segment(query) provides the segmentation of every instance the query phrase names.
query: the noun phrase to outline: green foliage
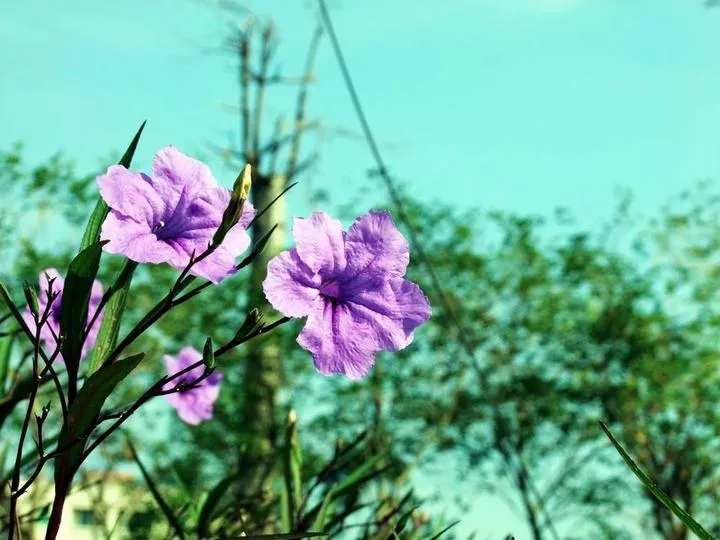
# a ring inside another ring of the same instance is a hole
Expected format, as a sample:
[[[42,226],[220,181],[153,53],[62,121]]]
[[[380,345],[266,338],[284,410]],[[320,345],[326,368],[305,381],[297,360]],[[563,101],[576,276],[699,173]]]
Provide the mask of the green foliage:
[[[78,372],[88,313],[88,308],[92,287],[99,268],[103,242],[97,242],[86,247],[71,261],[66,274],[60,313],[60,348],[68,370],[69,383],[70,389],[76,389]],[[69,390],[69,401],[72,402],[75,396],[75,391]]]
[[[481,491],[505,498],[537,539],[563,537],[576,519],[583,522],[582,538],[621,538],[630,534],[614,516],[632,500],[632,511],[648,516],[642,525],[664,538],[679,538],[689,530],[654,497],[630,482],[596,424],[602,419],[633,452],[636,464],[666,493],[717,535],[720,429],[717,343],[720,337],[720,265],[720,201],[710,184],[678,198],[653,224],[633,222],[628,199],[621,202],[616,216],[600,231],[581,231],[565,211],[550,219],[499,212],[461,211],[403,195],[445,293],[446,302],[434,291],[423,267],[413,261],[409,275],[429,293],[434,310],[431,322],[417,332],[412,347],[398,355],[382,355],[366,385],[313,377],[310,358],[293,344],[301,323],[289,324],[278,333],[280,349],[291,352],[284,358],[283,391],[277,414],[290,406],[309,412],[303,425],[288,424],[278,453],[261,466],[283,472],[267,493],[240,482],[244,451],[249,441],[242,399],[244,350],[236,350],[215,361],[226,377],[214,420],[191,430],[172,420],[172,442],[159,445],[153,455],[164,456],[145,468],[186,532],[212,536],[227,527],[243,530],[241,522],[254,524],[248,530],[316,531],[362,538],[431,537],[446,526],[435,521],[424,524],[407,480],[418,467],[429,473],[458,469],[459,510],[464,510],[462,493]],[[223,288],[208,288],[201,301],[192,300],[169,313],[132,346],[156,359],[189,343],[199,349],[209,335],[215,344],[229,341],[239,326],[238,312],[247,312],[246,275],[238,274]],[[68,171],[62,159],[29,176],[18,153],[1,154],[0,178],[18,178],[17,185],[39,200],[53,199],[68,224],[74,219],[63,205]],[[110,344],[148,311],[175,280],[177,271],[160,266],[135,270],[123,324],[114,324]],[[49,266],[68,267],[72,250],[48,251],[22,243],[14,253],[14,279],[36,280],[38,271]],[[123,290],[126,268],[118,257],[110,257],[98,276],[114,290]],[[327,439],[348,436],[367,426],[370,432],[359,442],[341,446],[328,457]],[[452,311],[460,314],[466,326],[473,359],[463,349]],[[161,362],[146,362],[147,378],[160,375]],[[121,403],[138,392],[130,385],[113,398]],[[7,414],[21,398],[10,394],[0,407]],[[78,196],[78,207],[89,216],[92,198]],[[121,449],[109,456],[122,460]],[[16,376],[11,364],[7,378]]]
[[[103,406],[108,398],[120,382],[128,376],[138,365],[145,356],[141,353],[115,362],[103,367],[87,379],[78,393],[76,398],[70,406],[58,440],[58,448],[69,448],[69,451],[57,458],[55,470],[55,480],[57,484],[68,489],[74,473],[82,462],[85,446],[85,442],[90,435]]]

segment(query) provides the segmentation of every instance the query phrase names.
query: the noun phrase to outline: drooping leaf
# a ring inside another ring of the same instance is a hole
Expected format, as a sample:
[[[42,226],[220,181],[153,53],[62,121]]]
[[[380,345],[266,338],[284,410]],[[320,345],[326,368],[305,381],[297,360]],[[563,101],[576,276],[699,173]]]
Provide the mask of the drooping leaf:
[[[102,225],[109,212],[109,207],[100,197],[86,227],[82,240],[80,248],[81,251],[98,241]],[[120,165],[129,168],[141,135],[146,123],[144,120],[140,127],[136,133],[126,151],[119,162]]]
[[[140,470],[143,477],[154,499],[162,511],[178,538],[185,539],[185,534],[182,525],[178,518],[166,502],[160,493],[156,484],[143,464],[130,438],[126,436],[126,442],[134,460]]]
[[[701,540],[712,540],[715,538],[709,533],[690,515],[661,490],[640,468],[618,442],[604,423],[600,422],[601,427],[615,448],[621,456],[627,465],[644,486],[647,489]]]
[[[74,400],[77,381],[77,376],[86,324],[88,316],[88,306],[92,287],[98,270],[104,242],[97,242],[82,250],[70,263],[66,277],[63,292],[63,299],[60,310],[60,316],[61,352],[66,365],[69,379],[68,388],[68,400],[70,404]]]
[[[65,447],[71,442],[75,443],[68,451],[62,454],[56,459],[55,474],[55,483],[69,489],[73,477],[79,466],[84,447],[84,441],[89,435],[94,423],[100,412],[103,405],[117,385],[133,371],[145,356],[143,352],[113,363],[97,371],[87,379],[78,393],[76,399],[69,407],[66,421],[61,429],[57,447]]]

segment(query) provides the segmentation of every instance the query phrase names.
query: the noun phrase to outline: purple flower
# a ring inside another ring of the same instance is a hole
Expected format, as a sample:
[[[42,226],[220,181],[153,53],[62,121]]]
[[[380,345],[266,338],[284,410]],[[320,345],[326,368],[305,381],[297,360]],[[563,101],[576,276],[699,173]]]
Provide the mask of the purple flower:
[[[60,314],[62,302],[62,296],[64,285],[64,280],[56,269],[49,268],[41,272],[39,279],[39,292],[38,296],[39,316],[42,317],[48,304],[49,299],[48,295],[49,281],[54,278],[52,285],[53,296],[57,295],[50,306],[47,320],[40,329],[40,338],[49,354],[53,353],[57,347],[56,337],[60,336]],[[88,317],[86,324],[90,321],[98,309],[103,293],[103,288],[99,281],[95,280],[92,287],[88,308]],[[81,351],[81,358],[85,357],[87,353],[95,344],[104,314],[104,310],[99,314],[95,323],[89,330]],[[34,318],[29,308],[26,308],[23,313],[23,318],[31,331],[34,335],[37,330]]]
[[[403,278],[409,262],[409,245],[393,223],[389,213],[371,211],[354,222],[347,233],[343,231],[341,223],[322,212],[315,213],[308,219],[295,219],[293,229],[296,248],[284,252],[271,259],[263,286],[268,301],[279,311],[289,317],[309,317],[297,340],[301,346],[311,352],[316,368],[325,375],[340,373],[352,379],[359,379],[368,373],[374,362],[376,352],[383,350],[394,351],[403,349],[412,342],[414,329],[429,319],[431,311],[428,300],[417,285]]]
[[[180,418],[185,422],[192,425],[196,425],[205,420],[212,418],[213,414],[213,406],[218,397],[222,378],[222,374],[216,371],[189,389],[166,394],[165,398],[176,410]],[[184,347],[175,358],[166,354],[164,358],[168,375],[172,375],[202,360],[202,354],[191,347]],[[198,366],[164,385],[163,389],[168,390],[181,383],[190,384],[199,379],[206,369],[201,362]]]
[[[153,176],[132,172],[120,165],[111,166],[104,175],[99,176],[97,180],[102,198],[112,210],[102,226],[101,239],[110,241],[103,248],[108,252],[121,254],[138,263],[166,263],[178,269],[186,268],[194,251],[196,257],[205,251],[221,222],[223,214],[230,200],[231,191],[219,186],[207,165],[185,155],[171,145],[158,151],[153,162]],[[229,232],[220,247],[209,256],[193,266],[190,273],[216,283],[235,272],[236,258],[250,245],[250,238],[246,230],[255,213],[251,203],[245,202],[240,220]]]

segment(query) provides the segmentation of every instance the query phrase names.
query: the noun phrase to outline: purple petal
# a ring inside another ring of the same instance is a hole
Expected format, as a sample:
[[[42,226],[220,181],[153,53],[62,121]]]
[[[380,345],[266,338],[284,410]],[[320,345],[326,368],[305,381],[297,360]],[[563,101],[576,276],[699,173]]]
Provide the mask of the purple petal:
[[[266,278],[263,282],[263,290],[268,301],[276,310],[289,317],[303,317],[310,313],[319,294],[320,278],[317,274],[313,273],[299,257],[296,250],[292,249],[281,253],[273,258],[268,264]]]
[[[396,227],[389,213],[384,211],[380,212],[371,211],[356,220],[350,228],[345,238],[345,251],[348,263],[343,279],[351,280],[363,274],[367,277],[369,273],[376,275],[380,274],[390,277],[401,277],[405,274],[409,261],[409,247],[406,240]]]
[[[187,423],[195,425],[212,417],[214,404],[218,397],[222,378],[220,373],[216,372],[199,383],[198,387],[165,395],[165,399],[175,408],[180,418]],[[169,376],[174,374],[202,360],[202,355],[192,347],[184,347],[176,357],[166,355],[164,359]],[[191,383],[203,375],[205,367],[201,364],[195,368],[166,384],[163,388],[168,389],[173,387],[182,382]]]
[[[81,358],[84,358],[87,354],[95,345],[104,316],[104,308],[98,316],[93,326],[89,328],[81,353]],[[92,287],[90,299],[88,307],[88,317],[86,323],[87,326],[92,320],[99,307],[103,294],[103,289],[101,283],[97,280],[95,280]]]
[[[48,291],[50,283],[52,279],[52,293],[54,294],[59,292],[61,293],[64,287],[64,279],[60,274],[58,270],[54,268],[48,268],[41,272],[39,276],[39,302],[43,302],[46,306],[48,298]],[[59,297],[56,301],[59,305]]]
[[[308,318],[306,325],[297,338],[297,342],[312,354],[315,366],[323,375],[342,374],[351,379],[359,379],[366,375],[374,363],[375,353],[379,348],[373,330],[363,318],[358,316],[345,305],[318,299]]]
[[[153,163],[153,177],[162,177],[170,181],[170,184],[185,185],[199,182],[205,189],[210,188],[214,188],[218,186],[217,182],[208,166],[201,162],[188,156],[177,149],[173,144],[158,151],[155,156]]]
[[[147,225],[121,215],[111,211],[101,228],[101,239],[110,241],[102,248],[107,252],[121,254],[136,262],[157,264],[165,262],[176,262],[179,258],[177,253],[169,246],[160,240],[151,231]]]
[[[120,165],[112,165],[104,175],[98,176],[97,181],[101,196],[110,208],[123,215],[145,224],[151,229],[161,218],[165,210],[165,202],[155,189],[147,175],[132,172]]]
[[[414,330],[429,319],[431,312],[430,303],[422,291],[414,282],[401,278],[390,278],[372,289],[361,291],[347,299],[351,309],[357,316],[366,320],[373,330],[381,349],[392,351],[401,350],[412,342]]]
[[[308,219],[298,218],[294,219],[293,231],[297,252],[302,261],[313,271],[324,276],[334,276],[345,268],[346,263],[342,224],[337,220],[332,218],[323,212],[316,212]]]

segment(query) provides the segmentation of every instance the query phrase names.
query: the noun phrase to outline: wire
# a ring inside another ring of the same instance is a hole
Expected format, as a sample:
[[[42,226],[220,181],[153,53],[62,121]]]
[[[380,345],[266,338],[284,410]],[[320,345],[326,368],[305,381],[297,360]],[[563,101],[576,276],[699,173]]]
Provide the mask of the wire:
[[[491,396],[487,391],[487,380],[467,336],[466,328],[457,314],[450,304],[430,261],[423,249],[417,231],[413,225],[407,212],[397,189],[388,171],[366,117],[352,79],[324,0],[318,0],[322,18],[327,31],[345,83],[366,139],[377,165],[377,172],[386,184],[390,196],[397,209],[398,218],[405,224],[410,236],[410,243],[430,276],[431,286],[443,308],[450,316],[452,323],[458,331],[458,340],[471,361],[471,366],[475,372],[481,389],[486,395]],[[555,539],[559,540],[559,536],[547,510],[534,485],[531,483],[531,490],[541,506],[541,510],[545,513],[548,527],[551,534]],[[503,422],[497,403],[489,401],[496,422]],[[531,478],[527,477],[526,481],[530,482]]]
[[[472,360],[472,364],[483,386],[485,385],[485,376],[478,362],[468,338],[466,329],[450,303],[444,291],[428,257],[423,249],[416,229],[413,225],[385,164],[362,107],[328,12],[324,0],[318,0],[322,18],[330,39],[335,54],[354,107],[372,154],[377,164],[378,173],[385,183],[400,220],[406,227],[409,233],[411,245],[430,276],[431,286],[445,311],[449,314],[453,324],[457,330],[460,343]]]

